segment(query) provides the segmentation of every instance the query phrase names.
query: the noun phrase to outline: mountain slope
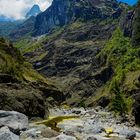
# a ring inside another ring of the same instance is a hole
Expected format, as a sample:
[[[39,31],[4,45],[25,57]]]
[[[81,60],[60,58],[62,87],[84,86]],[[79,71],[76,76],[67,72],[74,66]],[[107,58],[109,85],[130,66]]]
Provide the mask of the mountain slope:
[[[62,95],[62,93],[44,78],[34,70],[30,64],[24,60],[19,51],[15,48],[14,48],[12,44],[2,38],[0,38],[0,109],[3,110],[13,110],[21,112],[29,116],[30,117],[43,117],[48,114],[48,102],[46,102],[47,98],[51,97],[53,99],[54,96],[56,103],[57,104],[61,101],[60,98]]]
[[[73,1],[65,0],[67,1],[54,0],[52,4],[49,9],[42,13],[38,15],[36,19],[36,23],[35,27],[40,27],[36,28],[38,33],[41,34],[45,33],[49,31],[53,28],[57,27],[52,34],[48,35],[42,39],[38,38],[31,40],[20,41],[17,45],[22,51],[27,60],[30,61],[39,72],[42,73],[56,84],[65,94],[67,98],[67,103],[71,105],[80,105],[82,101],[88,106],[92,105],[96,94],[98,95],[99,90],[110,80],[113,74],[112,67],[109,66],[105,67],[101,67],[96,56],[104,46],[107,40],[111,37],[112,33],[117,27],[121,18],[123,11],[128,6],[124,5],[119,5],[118,1],[94,1],[90,0],[82,1]],[[27,44],[23,49],[20,44]],[[54,24],[57,20],[59,24]],[[58,9],[60,14],[58,16]],[[68,11],[64,10],[68,9]],[[51,25],[47,23],[51,23]]]
[[[134,23],[133,21],[134,25],[133,23],[133,32],[132,36],[133,40],[133,45],[135,46],[139,46],[140,44],[140,23],[139,25],[140,19],[140,1],[138,1],[138,3],[135,9]]]
[[[9,38],[9,35],[11,32],[12,31],[23,21],[11,21],[13,22],[9,21],[2,21],[4,22],[0,22],[0,36],[3,37]]]
[[[9,36],[10,39],[14,41],[16,41],[20,39],[26,38],[31,36],[32,33],[34,28],[35,18],[33,15],[32,17],[31,17],[26,20],[25,20],[19,24],[12,30],[11,31],[8,36]]]
[[[47,32],[47,35],[42,37],[37,37],[31,40],[25,39],[16,44],[21,50],[27,60],[31,62],[37,71],[43,74],[64,92],[66,99],[65,103],[74,106],[98,106],[106,107],[111,110],[116,112],[118,114],[123,115],[127,114],[131,117],[134,114],[137,124],[140,124],[139,118],[140,104],[140,63],[139,34],[139,6],[131,8],[126,5],[120,4],[115,1],[111,1],[101,0],[103,1],[89,0],[83,1],[81,0],[67,1],[54,0],[50,8],[36,17],[35,29],[34,35],[41,35]],[[21,44],[26,44],[24,49]]]

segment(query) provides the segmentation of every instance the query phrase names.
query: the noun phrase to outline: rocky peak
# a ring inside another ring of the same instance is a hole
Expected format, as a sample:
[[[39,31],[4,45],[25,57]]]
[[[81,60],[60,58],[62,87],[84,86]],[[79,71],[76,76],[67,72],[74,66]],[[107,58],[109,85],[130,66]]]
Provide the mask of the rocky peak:
[[[51,30],[58,26],[62,26],[67,24],[78,19],[81,19],[86,21],[89,20],[94,19],[98,19],[102,20],[107,18],[110,17],[117,18],[121,15],[122,9],[118,2],[115,0],[73,0],[53,0],[52,5],[44,12],[43,12],[37,16],[35,25],[35,29],[34,36],[39,35],[41,35],[47,33]]]
[[[35,4],[34,6],[33,4],[33,6],[28,12],[26,15],[26,18],[28,18],[32,16],[37,16],[37,13],[38,15],[41,11],[39,6]]]

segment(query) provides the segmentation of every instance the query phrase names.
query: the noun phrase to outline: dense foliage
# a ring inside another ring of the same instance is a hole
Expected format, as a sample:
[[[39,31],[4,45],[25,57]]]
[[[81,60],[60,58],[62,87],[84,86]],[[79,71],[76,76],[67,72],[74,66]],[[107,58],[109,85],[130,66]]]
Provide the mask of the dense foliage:
[[[13,46],[10,42],[5,40],[2,38],[0,38],[0,73],[5,74],[11,75],[13,77],[20,81],[25,81],[23,80],[30,81],[42,80],[41,81],[45,78],[42,78],[42,76],[38,74],[35,70],[32,69],[32,65],[24,60],[24,59],[20,53],[21,52],[14,47]]]
[[[111,81],[110,82],[110,87],[109,87],[111,95],[112,104],[111,108],[116,112],[121,113],[119,114],[125,113],[131,111],[133,100],[131,97],[127,97],[127,89],[125,92],[123,85],[125,85],[126,79],[126,78],[129,79],[131,82],[131,84],[134,84],[131,78],[126,76],[130,76],[133,72],[138,71],[139,71],[140,67],[140,49],[132,47],[131,42],[129,38],[123,36],[123,34],[119,28],[113,33],[113,35],[112,37],[106,45],[106,47],[101,51],[102,52],[98,55],[105,58],[106,60],[106,65],[110,65],[113,67],[114,71],[114,75]],[[132,73],[129,75],[127,75],[127,73]]]

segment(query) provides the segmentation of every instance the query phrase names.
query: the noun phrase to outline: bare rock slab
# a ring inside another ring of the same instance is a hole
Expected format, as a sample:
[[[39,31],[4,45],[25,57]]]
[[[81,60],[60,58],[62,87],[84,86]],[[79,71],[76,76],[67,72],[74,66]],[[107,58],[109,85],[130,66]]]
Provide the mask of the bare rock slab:
[[[0,110],[0,127],[5,126],[7,126],[10,130],[11,131],[17,134],[21,132],[19,131],[23,131],[27,129],[28,129],[29,125],[28,121],[28,117],[25,115],[24,114],[13,111],[6,111]]]

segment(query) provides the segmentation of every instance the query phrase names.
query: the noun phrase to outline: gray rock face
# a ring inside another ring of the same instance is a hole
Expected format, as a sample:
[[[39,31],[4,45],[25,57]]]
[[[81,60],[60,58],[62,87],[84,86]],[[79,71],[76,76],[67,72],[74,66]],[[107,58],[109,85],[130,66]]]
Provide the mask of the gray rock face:
[[[16,135],[10,131],[8,127],[2,127],[0,130],[0,140],[19,140],[19,136]]]
[[[122,10],[119,6],[119,2],[118,4],[115,0],[106,0],[102,1],[86,0],[53,0],[52,5],[44,12],[38,15],[36,19],[35,26],[35,30],[34,35],[40,35],[48,32],[58,26],[62,26],[67,24],[70,23],[70,22],[80,18],[84,20],[97,19],[105,19],[109,17],[116,18],[118,18],[121,14]],[[113,9],[113,13],[112,15],[112,11]]]
[[[28,128],[28,120],[27,116],[26,116],[23,114],[13,111],[2,111],[1,109],[0,114],[0,127],[5,126],[6,126],[13,132],[18,134],[20,131],[25,130]]]

